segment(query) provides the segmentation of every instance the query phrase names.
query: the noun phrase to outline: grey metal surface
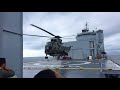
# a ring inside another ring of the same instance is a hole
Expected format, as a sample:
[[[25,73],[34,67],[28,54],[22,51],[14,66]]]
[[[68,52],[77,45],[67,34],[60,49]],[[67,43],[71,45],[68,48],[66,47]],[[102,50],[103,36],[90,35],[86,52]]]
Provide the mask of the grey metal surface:
[[[27,69],[23,70],[23,74],[24,78],[28,78],[26,77],[30,78],[28,77],[33,78],[35,74],[36,74],[40,71],[44,69],[45,67],[49,66],[50,68],[57,67],[61,67],[66,65],[74,67],[76,66],[80,67],[80,63],[81,64],[85,62],[75,61],[74,62],[68,61],[62,61],[52,60],[50,61],[42,61],[32,62],[24,63],[24,67],[28,67],[35,68],[35,67],[40,68],[38,70],[34,69],[28,69],[30,70]],[[73,77],[76,78],[83,77],[87,77],[83,75],[85,74],[79,70],[56,70],[59,72],[66,78],[72,77],[71,78]],[[84,74],[81,74],[82,73]]]
[[[107,62],[103,62],[102,67],[103,68],[110,69],[108,70],[102,70],[101,75],[103,76],[104,75],[109,75],[109,77],[114,77],[118,76],[116,77],[120,78],[120,65],[119,65],[115,63],[110,60],[105,61]],[[110,75],[111,75],[112,76],[110,76]],[[106,77],[107,77],[108,76],[106,76]]]
[[[61,61],[53,60],[47,61],[40,60],[38,61],[26,62],[24,63],[24,67],[25,67],[27,68],[23,70],[23,78],[33,78],[35,74],[36,74],[42,70],[46,68],[44,67],[48,67],[52,68],[57,67],[66,68],[64,69],[53,69],[59,72],[66,78],[105,78],[105,72],[102,71],[102,73],[100,67],[101,67],[101,63],[98,61],[92,62],[81,60],[67,60]],[[120,66],[115,66],[117,65],[109,60],[107,60],[102,63],[104,64],[102,68],[120,68]],[[117,71],[115,71],[111,72],[114,74],[116,73],[113,73]],[[78,68],[83,68],[83,70],[81,69]],[[70,69],[73,68],[75,69]],[[29,66],[29,70],[28,68]],[[106,71],[108,71],[107,69]]]
[[[96,30],[98,31],[91,32],[91,31],[83,33],[85,32],[83,32],[81,33],[76,36],[76,41],[66,42],[63,44],[66,46],[72,46],[72,47],[69,53],[69,56],[73,58],[71,59],[86,59],[88,56],[92,56],[93,58],[97,58],[99,54],[100,56],[102,51],[103,53],[104,51],[104,39],[103,30]],[[89,43],[92,41],[93,42],[93,46]]]
[[[2,41],[0,41],[0,45],[1,44],[3,45],[1,46],[0,47],[2,47],[2,57],[5,57],[7,62],[7,66],[11,67],[15,72],[17,77],[20,78],[22,77],[23,73],[23,37],[20,35],[12,34],[14,33],[4,32],[2,31]],[[2,17],[2,21],[0,21],[1,24],[0,25],[3,31],[4,30],[6,30],[22,34],[23,30],[22,31],[23,27],[23,21],[22,21],[23,19],[22,12],[0,12],[0,17],[1,15],[0,20]]]
[[[99,70],[95,69],[97,70],[93,69],[94,70],[90,69],[92,70],[87,70],[87,68],[99,68],[100,66],[100,64],[98,63],[93,63],[85,61],[86,62],[81,61],[83,62],[78,61],[80,62],[77,61],[76,63],[76,59],[74,62],[70,62],[69,61],[68,66],[72,68],[72,67],[75,68],[79,68],[80,67],[85,69],[81,70],[77,69],[79,70],[75,69],[77,70],[59,70],[60,73],[66,78],[100,78],[100,70],[98,69]]]
[[[0,24],[0,42],[3,42],[2,41],[2,33],[1,22]],[[2,57],[2,44],[0,43],[0,57]]]

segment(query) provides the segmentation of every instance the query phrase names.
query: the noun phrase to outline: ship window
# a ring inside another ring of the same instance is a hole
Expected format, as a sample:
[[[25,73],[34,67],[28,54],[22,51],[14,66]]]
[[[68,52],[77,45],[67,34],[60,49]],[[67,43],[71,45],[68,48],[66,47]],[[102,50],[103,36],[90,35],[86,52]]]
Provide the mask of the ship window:
[[[94,56],[94,49],[90,49],[90,56]]]
[[[89,41],[89,46],[90,48],[94,48],[94,41]]]

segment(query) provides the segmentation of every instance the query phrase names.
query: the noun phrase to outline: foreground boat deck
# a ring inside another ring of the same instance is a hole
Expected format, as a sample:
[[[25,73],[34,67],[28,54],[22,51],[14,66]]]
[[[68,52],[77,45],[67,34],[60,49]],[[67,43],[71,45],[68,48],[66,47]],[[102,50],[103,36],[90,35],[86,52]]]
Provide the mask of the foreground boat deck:
[[[95,61],[89,62],[91,61],[75,60],[66,60],[60,61],[55,60],[51,61],[35,62],[30,63],[29,61],[29,64],[24,67],[40,68],[38,69],[34,69],[24,70],[23,73],[23,78],[33,78],[35,74],[36,74],[47,66],[48,67],[49,65],[49,68],[53,69],[59,72],[66,78],[105,78],[110,76],[111,77],[118,75],[119,75],[118,77],[120,77],[120,70],[120,66],[119,65],[115,63],[110,60],[106,60],[101,62],[97,61],[93,62]],[[58,68],[55,68],[56,67]]]

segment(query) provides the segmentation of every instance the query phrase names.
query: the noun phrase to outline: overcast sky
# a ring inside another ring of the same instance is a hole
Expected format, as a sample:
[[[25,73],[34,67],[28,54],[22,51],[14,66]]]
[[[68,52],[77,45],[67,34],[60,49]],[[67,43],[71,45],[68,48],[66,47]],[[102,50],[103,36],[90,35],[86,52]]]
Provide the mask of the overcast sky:
[[[47,30],[52,33],[56,35],[64,36],[75,35],[78,33],[81,33],[82,30],[85,26],[86,21],[88,22],[90,31],[92,31],[96,29],[94,28],[101,29],[104,31],[104,36],[105,42],[104,40],[105,48],[106,52],[109,54],[120,55],[120,17],[120,12],[24,12],[23,15],[23,25],[24,25],[23,29],[23,33],[26,34],[42,35],[51,37],[52,36],[36,28],[31,26],[30,24],[34,24],[42,28]],[[50,38],[40,37],[41,38],[36,37],[32,37],[24,36],[23,49],[23,56],[26,57],[32,57],[45,56],[44,51],[45,44],[50,40]],[[76,40],[75,37],[71,37],[70,39],[63,39],[64,42],[70,41],[74,41]]]

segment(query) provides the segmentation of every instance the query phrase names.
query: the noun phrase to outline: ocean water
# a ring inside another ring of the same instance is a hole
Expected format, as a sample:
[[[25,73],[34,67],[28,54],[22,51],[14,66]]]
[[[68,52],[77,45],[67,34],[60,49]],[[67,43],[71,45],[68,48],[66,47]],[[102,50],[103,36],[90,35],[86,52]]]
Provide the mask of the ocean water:
[[[98,62],[92,63],[88,61],[82,60],[72,60],[74,61],[67,60],[63,61],[59,60],[54,60],[53,58],[49,58],[49,60],[45,60],[44,57],[27,57],[29,58],[24,58],[23,65],[23,78],[34,78],[35,75],[42,70],[48,68],[52,69],[59,72],[62,75],[66,78],[100,78],[101,76],[100,71],[99,69],[87,70],[88,69],[84,70],[80,70],[76,69],[75,70],[69,69],[70,70],[66,69],[65,70],[63,69],[61,70],[55,69],[60,67],[69,68],[100,68],[100,63]],[[110,55],[112,56],[108,58],[110,59],[116,63],[120,64],[120,56],[118,55],[116,56],[112,55],[114,56]]]

